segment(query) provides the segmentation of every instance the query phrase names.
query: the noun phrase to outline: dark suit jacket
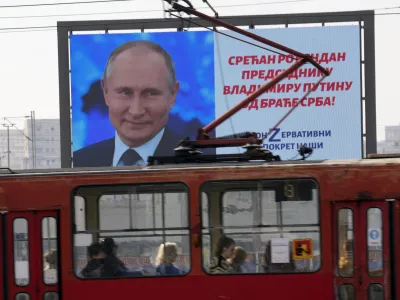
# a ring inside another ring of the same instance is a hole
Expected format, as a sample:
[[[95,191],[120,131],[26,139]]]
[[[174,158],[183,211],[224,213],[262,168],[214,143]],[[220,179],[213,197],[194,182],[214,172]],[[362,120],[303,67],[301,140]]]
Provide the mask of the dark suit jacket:
[[[108,167],[112,166],[115,144],[114,137],[109,139],[93,144],[81,149],[74,152],[73,155],[73,167]],[[174,150],[177,146],[180,140],[185,137],[178,135],[166,128],[160,142],[157,147],[153,156],[175,156]],[[205,154],[215,153],[215,149],[202,149],[206,151],[201,151]],[[147,162],[147,158],[143,158]]]

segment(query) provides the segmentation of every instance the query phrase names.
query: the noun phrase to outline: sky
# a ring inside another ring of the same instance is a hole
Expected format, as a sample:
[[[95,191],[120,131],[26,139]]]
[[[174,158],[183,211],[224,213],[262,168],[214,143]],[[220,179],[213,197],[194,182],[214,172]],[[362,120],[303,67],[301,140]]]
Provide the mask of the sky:
[[[0,117],[17,118],[30,115],[30,111],[34,110],[37,118],[59,118],[57,30],[57,21],[131,19],[164,18],[161,0],[135,0],[104,3],[94,0],[18,0],[1,0],[0,5],[0,36],[1,40],[0,57],[0,82],[1,86]],[[377,118],[378,140],[384,139],[384,126],[400,124],[400,99],[397,88],[397,72],[400,68],[400,60],[394,55],[400,48],[400,0],[394,0],[269,0],[208,0],[216,8],[220,16],[241,15],[308,13],[363,10],[375,9],[375,31]],[[196,8],[205,6],[202,0],[190,0]],[[46,4],[51,3],[70,3],[62,5],[19,6],[21,5]],[[205,13],[213,13],[208,9],[198,9]],[[88,2],[83,4],[70,4],[75,2]]]

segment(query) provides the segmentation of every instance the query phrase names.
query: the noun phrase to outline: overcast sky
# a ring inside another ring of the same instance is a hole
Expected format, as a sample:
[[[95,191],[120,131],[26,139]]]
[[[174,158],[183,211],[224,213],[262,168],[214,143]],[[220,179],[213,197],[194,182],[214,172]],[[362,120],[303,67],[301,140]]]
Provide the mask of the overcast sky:
[[[59,118],[57,41],[56,21],[87,20],[163,18],[162,0],[137,0],[106,3],[97,3],[23,7],[4,7],[28,4],[50,3],[97,2],[93,0],[24,0],[1,0],[0,5],[0,36],[1,40],[0,59],[0,78],[1,86],[0,117],[13,117],[29,115],[31,110],[35,110],[37,118]],[[264,0],[209,0],[217,9],[221,16],[236,15],[299,13],[362,10],[376,9],[376,76],[378,140],[384,139],[384,125],[395,125],[400,123],[400,98],[396,87],[399,83],[397,74],[400,69],[400,61],[396,54],[400,48],[400,9],[391,9],[400,6],[400,0]],[[197,7],[204,7],[202,0],[190,0]],[[202,12],[211,13],[208,9],[201,9]],[[24,30],[14,30],[23,26]],[[47,27],[37,29],[30,27]]]

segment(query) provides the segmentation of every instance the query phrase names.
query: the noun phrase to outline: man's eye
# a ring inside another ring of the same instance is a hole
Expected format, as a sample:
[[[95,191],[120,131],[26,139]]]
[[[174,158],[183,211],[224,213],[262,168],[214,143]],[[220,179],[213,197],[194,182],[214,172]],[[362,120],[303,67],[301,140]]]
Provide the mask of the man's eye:
[[[132,92],[128,89],[122,89],[118,91],[118,94],[125,95],[130,95],[131,93]]]
[[[147,96],[155,96],[161,94],[159,92],[155,91],[147,91]]]

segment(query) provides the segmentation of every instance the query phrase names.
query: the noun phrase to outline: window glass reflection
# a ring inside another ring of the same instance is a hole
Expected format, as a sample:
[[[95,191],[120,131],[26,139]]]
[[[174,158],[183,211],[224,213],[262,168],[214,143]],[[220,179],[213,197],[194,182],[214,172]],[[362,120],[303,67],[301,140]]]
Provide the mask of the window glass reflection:
[[[354,254],[353,219],[353,213],[351,209],[346,208],[338,210],[338,214],[338,260],[337,264],[338,264],[339,275],[343,277],[352,277],[354,271],[353,258]]]
[[[382,232],[382,213],[381,209],[377,208],[370,208],[367,212],[368,240],[367,244],[368,248],[368,271],[369,275],[374,277],[383,276],[383,261]]]

